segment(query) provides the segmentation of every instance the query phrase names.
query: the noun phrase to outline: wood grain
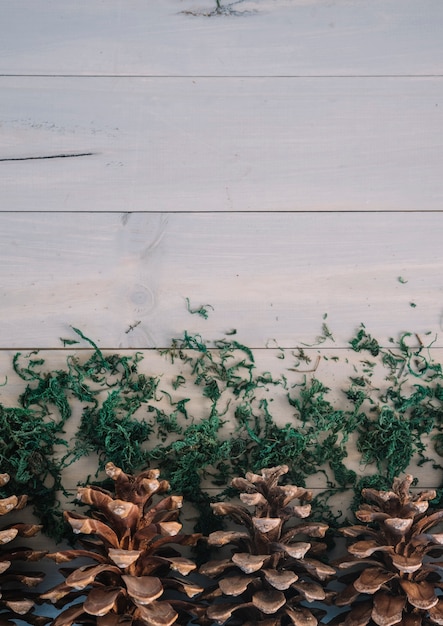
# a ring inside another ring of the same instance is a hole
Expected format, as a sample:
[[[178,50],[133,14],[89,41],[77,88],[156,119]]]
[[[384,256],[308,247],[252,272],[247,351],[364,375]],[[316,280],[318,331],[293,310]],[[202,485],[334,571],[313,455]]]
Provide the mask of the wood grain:
[[[219,339],[235,327],[239,341],[251,347],[266,347],[270,342],[286,347],[315,343],[321,333],[324,313],[337,347],[344,348],[362,321],[382,344],[389,345],[389,338],[407,330],[433,338],[441,332],[442,298],[443,285],[441,280],[443,215],[439,213],[324,213],[314,216],[309,213],[203,213],[169,214],[157,213],[79,213],[0,213],[0,277],[2,305],[1,348],[62,348],[60,337],[72,337],[71,324],[106,348],[165,347],[185,330],[202,333],[208,340]],[[192,310],[208,304],[208,320],[187,311],[186,297]],[[443,346],[441,335],[435,345]]]
[[[71,0],[68,4],[52,0],[16,0],[2,3],[0,10],[0,74],[45,75],[251,76],[419,75],[442,74],[443,54],[441,45],[443,9],[440,0],[337,0],[333,2],[321,0],[222,0],[222,6],[233,9],[231,14],[207,16],[216,6],[215,0],[163,0],[159,2],[140,0]]]
[[[381,211],[440,210],[443,202],[443,187],[440,164],[443,154],[442,79],[408,78],[245,79],[41,78],[0,78],[1,95],[0,160],[1,193],[0,210],[31,211],[146,211],[188,212],[203,211]]]

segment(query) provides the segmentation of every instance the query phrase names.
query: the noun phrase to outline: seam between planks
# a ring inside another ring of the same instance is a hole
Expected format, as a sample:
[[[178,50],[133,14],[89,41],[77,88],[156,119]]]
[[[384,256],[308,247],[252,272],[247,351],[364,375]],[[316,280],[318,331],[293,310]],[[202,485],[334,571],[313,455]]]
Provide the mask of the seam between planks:
[[[97,215],[114,214],[135,214],[158,215],[197,215],[230,214],[234,215],[239,214],[249,215],[256,214],[268,214],[272,215],[285,214],[326,214],[331,215],[368,214],[422,214],[426,213],[435,214],[443,213],[443,209],[376,209],[370,210],[366,209],[338,210],[317,209],[309,210],[296,209],[278,210],[255,209],[245,210],[228,210],[221,209],[209,211],[201,210],[138,210],[136,209],[128,211],[122,210],[56,210],[2,210],[0,207],[0,215],[6,215],[27,214],[31,215],[44,214],[93,214]],[[60,158],[74,156],[88,156],[98,154],[96,153],[83,153],[83,154],[31,157],[5,158],[0,158],[0,162],[5,161],[14,161],[40,159]]]
[[[443,78],[443,74],[336,74],[304,75],[305,74],[283,75],[198,75],[174,75],[138,74],[49,74],[13,74],[1,73],[0,78],[77,78],[84,79],[91,78],[96,79],[100,78],[107,79],[139,79],[143,78],[156,79],[248,79],[252,80],[261,79],[349,79],[393,79],[416,78]]]

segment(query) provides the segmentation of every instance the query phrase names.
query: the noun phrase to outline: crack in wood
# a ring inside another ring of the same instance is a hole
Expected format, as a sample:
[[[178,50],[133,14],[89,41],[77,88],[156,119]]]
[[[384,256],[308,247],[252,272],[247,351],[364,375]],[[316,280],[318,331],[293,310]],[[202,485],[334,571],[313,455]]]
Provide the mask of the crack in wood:
[[[66,153],[51,155],[34,156],[20,157],[14,157],[0,158],[0,162],[13,161],[43,160],[47,159],[68,158],[74,158],[86,156],[91,156],[95,154],[94,152],[85,152],[83,153],[72,153],[70,154]]]
[[[234,6],[242,3],[245,0],[237,0],[226,5],[222,5],[220,0],[215,0],[216,6],[212,11],[187,10],[181,11],[182,14],[195,16],[199,16],[212,17],[218,15],[239,16],[243,16],[247,14],[251,14],[258,12],[255,10],[250,10],[238,11],[232,8]]]

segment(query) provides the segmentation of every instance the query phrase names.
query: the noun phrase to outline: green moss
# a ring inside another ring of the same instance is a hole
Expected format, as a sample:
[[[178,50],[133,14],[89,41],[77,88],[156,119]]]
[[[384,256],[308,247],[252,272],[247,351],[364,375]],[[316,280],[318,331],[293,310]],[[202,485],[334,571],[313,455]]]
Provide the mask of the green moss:
[[[229,497],[230,478],[263,468],[288,463],[287,481],[303,486],[311,475],[319,474],[325,487],[314,501],[314,514],[325,516],[330,496],[341,490],[353,490],[357,503],[363,483],[348,465],[348,450],[356,450],[372,484],[387,487],[395,476],[407,470],[413,460],[439,467],[438,457],[443,455],[443,405],[442,366],[432,360],[430,349],[415,335],[406,332],[386,350],[361,326],[349,344],[356,353],[369,353],[357,364],[338,398],[317,376],[307,376],[292,387],[285,376],[258,371],[252,349],[231,338],[213,342],[186,332],[161,353],[170,361],[171,378],[168,386],[159,372],[141,373],[142,354],[105,354],[78,329],[72,329],[77,339],[62,339],[64,346],[83,341],[91,348],[85,359],[69,354],[65,367],[54,369],[35,352],[13,357],[13,368],[27,385],[13,408],[0,407],[0,424],[2,435],[2,470],[11,474],[10,492],[28,493],[48,532],[61,534],[55,491],[62,489],[63,468],[86,454],[98,454],[99,472],[109,460],[130,474],[148,466],[157,466],[176,492],[181,494],[198,509],[198,528],[205,533],[219,524],[210,511],[212,498]],[[321,355],[313,366],[303,347],[291,352],[296,364],[287,370],[298,372],[304,367],[313,375]],[[80,404],[81,420],[73,442],[66,442],[62,435],[67,421]],[[273,397],[286,404],[285,420],[274,408]],[[333,339],[330,330],[324,325],[319,340]],[[432,440],[436,450],[429,450],[428,439]],[[334,356],[327,367],[336,367]],[[276,358],[286,355],[280,350]]]

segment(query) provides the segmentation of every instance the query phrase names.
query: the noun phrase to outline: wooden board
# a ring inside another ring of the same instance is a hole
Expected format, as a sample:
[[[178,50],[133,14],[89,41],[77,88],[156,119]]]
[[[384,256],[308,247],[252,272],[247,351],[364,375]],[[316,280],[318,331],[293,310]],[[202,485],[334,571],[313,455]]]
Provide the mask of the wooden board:
[[[441,172],[443,119],[442,114],[443,81],[439,78],[330,78],[326,79],[230,78],[183,79],[109,78],[4,78],[0,78],[1,101],[0,106],[0,171],[1,183],[0,211],[152,211],[185,212],[208,211],[411,211],[441,210],[443,200]]]
[[[405,331],[424,333],[441,334],[442,296],[441,280],[443,215],[439,213],[325,213],[314,216],[308,213],[240,214],[197,213],[193,214],[0,213],[0,277],[2,305],[1,348],[60,348],[60,337],[72,337],[71,324],[106,348],[165,347],[185,330],[200,333],[209,340],[219,339],[232,329],[237,329],[237,339],[250,347],[266,347],[269,343],[286,347],[315,343],[321,333],[324,313],[335,341],[329,345],[344,348],[362,321],[380,342],[389,346],[389,338]],[[208,320],[187,311],[187,297],[192,310],[208,304]],[[443,345],[440,335],[435,345]]]
[[[221,5],[237,13],[207,16],[216,6],[215,0],[164,0],[160,2],[140,0],[72,0],[68,3],[55,0],[15,0],[1,3],[0,12],[0,74],[69,75],[242,76],[420,75],[441,74],[443,66],[442,29],[443,8],[440,0],[337,0],[333,2],[325,0],[222,0]]]

